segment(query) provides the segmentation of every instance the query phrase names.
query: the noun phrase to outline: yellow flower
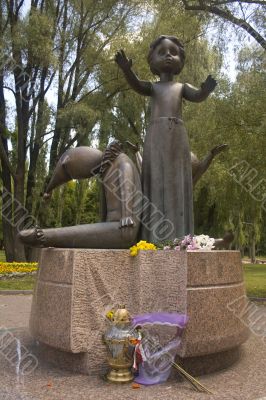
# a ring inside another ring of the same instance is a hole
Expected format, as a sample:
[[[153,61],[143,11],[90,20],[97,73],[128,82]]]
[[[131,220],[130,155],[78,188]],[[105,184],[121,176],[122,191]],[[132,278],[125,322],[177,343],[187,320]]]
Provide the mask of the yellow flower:
[[[138,252],[137,246],[132,246],[130,249],[130,255],[132,256],[136,256]]]
[[[113,318],[114,312],[113,311],[109,311],[108,313],[107,311],[106,317],[107,319],[112,320]]]
[[[136,256],[140,250],[157,250],[157,248],[154,244],[146,242],[148,241],[140,241],[135,245],[130,248],[130,255],[132,256]]]

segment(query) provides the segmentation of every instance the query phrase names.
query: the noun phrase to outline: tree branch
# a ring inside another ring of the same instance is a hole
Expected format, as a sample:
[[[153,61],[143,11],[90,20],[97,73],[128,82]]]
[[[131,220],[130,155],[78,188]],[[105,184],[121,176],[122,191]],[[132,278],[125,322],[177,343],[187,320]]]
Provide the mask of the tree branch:
[[[56,130],[53,129],[49,131],[44,133],[45,134],[40,135],[40,139],[41,138],[45,136],[54,132]]]
[[[44,146],[47,142],[53,138],[54,137],[51,137],[42,142],[42,145],[41,143],[40,148]]]
[[[18,16],[20,9],[22,6],[24,2],[24,0],[21,0],[18,6],[17,7],[15,12],[16,16]]]
[[[265,0],[241,0],[241,3],[250,4],[260,5],[264,5],[265,7]],[[218,1],[211,2],[216,5],[221,5],[235,3],[239,3],[239,0],[220,0],[222,1],[216,0]]]
[[[10,90],[13,94],[15,96],[16,95],[15,91],[11,88],[7,86],[3,86],[4,89]]]
[[[29,111],[29,115],[32,115],[33,112],[42,94],[42,91],[41,91],[34,97],[32,106]],[[56,71],[54,71],[51,76],[49,81],[46,87],[43,91],[43,95],[45,96],[51,85],[53,80],[56,73]]]
[[[77,102],[78,103],[80,103],[82,100],[95,91],[106,84],[107,84],[113,81],[118,79],[117,77],[115,78],[113,78],[98,85],[94,88],[88,92],[83,95]]]
[[[266,41],[255,28],[252,27],[246,20],[239,18],[232,14],[228,8],[224,9],[217,7],[222,3],[218,2],[209,2],[209,4],[202,0],[197,3],[192,5],[186,0],[182,0],[184,5],[185,9],[191,11],[199,11],[208,12],[224,19],[243,29],[247,32],[266,50]],[[246,2],[257,4],[250,0],[246,0]],[[232,3],[232,1],[228,1],[226,4]]]

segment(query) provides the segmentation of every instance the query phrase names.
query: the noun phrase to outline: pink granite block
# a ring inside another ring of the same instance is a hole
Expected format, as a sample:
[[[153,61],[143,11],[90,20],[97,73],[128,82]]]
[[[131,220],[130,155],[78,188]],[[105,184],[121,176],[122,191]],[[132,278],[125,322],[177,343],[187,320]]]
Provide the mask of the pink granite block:
[[[198,251],[187,251],[189,269],[188,267],[188,275],[187,279],[189,287],[215,285],[223,285],[243,282],[243,272],[240,254],[240,251],[217,251],[213,250],[208,252]]]
[[[178,355],[185,357],[196,356],[222,352],[234,347],[238,346],[246,341],[249,335],[249,330],[243,321],[236,316],[231,310],[230,303],[239,297],[243,308],[245,305],[246,299],[242,297],[245,290],[244,283],[236,284],[220,286],[215,286],[203,288],[188,288],[188,308],[187,312],[190,319],[184,334],[182,348]]]
[[[105,314],[109,309],[124,303],[132,315],[142,313],[156,311],[186,311],[186,282],[187,276],[186,253],[142,251],[137,257],[131,257],[128,250],[66,249],[44,249],[41,253],[39,274],[32,307],[31,330],[34,336],[40,341],[60,349],[73,352],[86,352],[91,346],[91,342],[96,340],[98,333],[105,331]],[[50,311],[46,314],[41,304]],[[64,332],[57,326],[64,326]],[[53,294],[47,292],[50,287]],[[167,266],[167,275],[164,271]],[[67,325],[63,322],[67,319]]]
[[[84,369],[90,373],[91,369],[100,370],[106,359],[106,349],[102,342],[102,334],[106,328],[105,314],[109,309],[124,304],[132,315],[140,313],[162,311],[172,311],[187,312],[190,320],[183,338],[183,345],[178,354],[185,360],[197,359],[197,365],[201,365],[200,357],[204,358],[203,363],[215,354],[219,354],[216,369],[223,366],[223,354],[226,354],[227,363],[236,358],[228,354],[228,349],[235,349],[248,338],[249,331],[244,320],[240,320],[228,305],[233,301],[240,297],[238,307],[243,307],[246,300],[240,254],[234,251],[189,252],[167,251],[142,251],[135,257],[131,257],[128,250],[72,249],[56,249],[48,248],[41,251],[39,272],[33,300],[30,326],[32,334],[41,342],[58,349],[73,353],[83,353],[81,359],[77,354],[73,354],[83,365]],[[164,339],[168,337],[166,330]]]
[[[40,276],[39,278],[43,281],[49,281],[61,283],[65,283],[72,284],[73,278],[73,260],[75,252],[71,249],[46,248],[40,251],[39,265],[40,269]]]
[[[71,348],[71,324],[72,302],[72,289],[70,285],[64,284],[56,284],[49,282],[38,281],[33,303],[32,307],[32,311],[30,319],[30,329],[33,336],[38,340],[48,345],[67,351]]]

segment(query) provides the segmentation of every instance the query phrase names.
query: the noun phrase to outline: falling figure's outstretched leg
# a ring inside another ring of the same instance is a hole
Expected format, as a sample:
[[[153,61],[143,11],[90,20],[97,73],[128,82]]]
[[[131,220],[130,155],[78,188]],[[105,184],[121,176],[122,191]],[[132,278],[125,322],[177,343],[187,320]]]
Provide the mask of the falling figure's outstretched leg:
[[[44,194],[44,198],[46,199],[50,198],[52,191],[59,186],[73,179],[86,179],[91,177],[95,175],[96,171],[99,166],[101,162],[103,153],[96,149],[84,146],[79,147],[67,150],[61,157],[58,162],[56,166],[53,174],[47,186]]]
[[[36,228],[21,231],[18,235],[19,238],[25,245],[35,247],[50,247],[73,248],[128,248],[135,243],[137,234],[138,226],[131,226],[120,228],[119,222],[107,222],[103,223],[87,224],[69,227],[44,229]]]

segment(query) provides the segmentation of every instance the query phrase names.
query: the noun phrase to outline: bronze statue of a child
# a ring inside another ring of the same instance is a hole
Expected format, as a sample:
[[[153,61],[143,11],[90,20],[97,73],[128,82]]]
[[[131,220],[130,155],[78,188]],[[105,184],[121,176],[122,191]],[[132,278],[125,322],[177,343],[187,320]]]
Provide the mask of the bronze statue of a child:
[[[210,74],[199,90],[188,84],[184,84],[174,81],[174,76],[179,74],[183,68],[185,59],[185,54],[183,46],[175,36],[159,36],[150,46],[148,61],[151,71],[160,77],[159,81],[155,83],[139,80],[132,70],[132,61],[127,58],[123,50],[116,53],[115,60],[123,72],[127,81],[134,90],[140,94],[151,97],[151,119],[144,143],[142,173],[142,184],[144,198],[142,224],[142,239],[156,243],[194,233],[193,212],[192,177],[189,143],[187,133],[182,120],[182,99],[194,102],[204,101],[214,89],[217,83]]]

